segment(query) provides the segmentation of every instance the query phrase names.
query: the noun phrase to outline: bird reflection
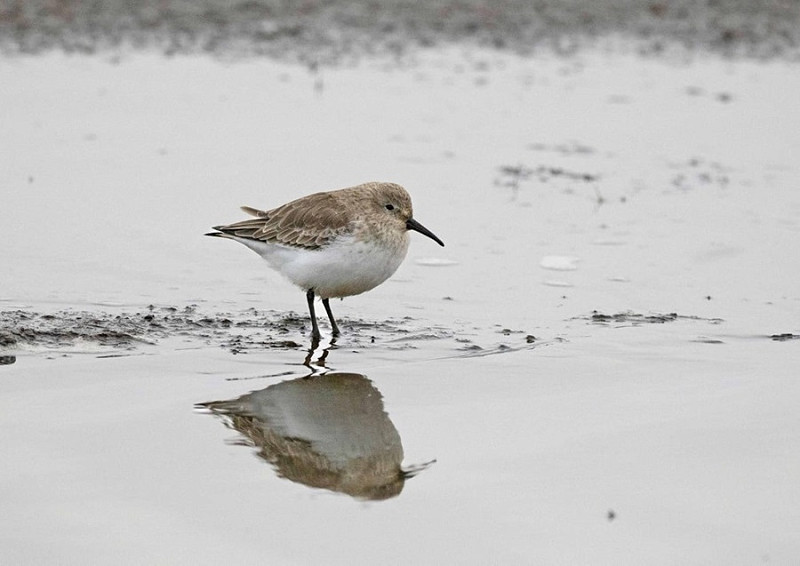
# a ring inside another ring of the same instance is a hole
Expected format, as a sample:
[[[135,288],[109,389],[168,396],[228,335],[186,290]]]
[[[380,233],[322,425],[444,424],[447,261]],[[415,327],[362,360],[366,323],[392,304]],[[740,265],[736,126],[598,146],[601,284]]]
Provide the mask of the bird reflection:
[[[232,400],[203,403],[202,407],[223,418],[225,424],[245,436],[239,443],[256,447],[258,456],[272,465],[280,476],[298,483],[342,493],[364,500],[383,500],[400,495],[406,479],[427,467],[430,463],[406,470],[401,466],[404,455],[400,435],[384,410],[381,394],[363,374],[332,372],[282,382]]]

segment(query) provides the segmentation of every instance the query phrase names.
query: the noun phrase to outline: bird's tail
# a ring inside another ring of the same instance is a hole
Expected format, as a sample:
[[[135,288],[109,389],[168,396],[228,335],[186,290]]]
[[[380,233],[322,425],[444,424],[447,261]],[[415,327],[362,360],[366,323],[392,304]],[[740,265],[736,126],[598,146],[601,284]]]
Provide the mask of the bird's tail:
[[[226,233],[221,231],[218,231],[214,232],[210,232],[203,235],[213,237],[227,238],[231,239],[235,237],[231,234]],[[213,227],[214,230],[219,230],[224,227],[220,226],[218,227]]]
[[[206,236],[220,237],[232,239],[239,238],[251,238],[262,230],[265,222],[268,218],[268,212],[246,206],[242,206],[241,209],[248,214],[255,217],[241,221],[228,225],[213,226],[214,232],[207,233]]]

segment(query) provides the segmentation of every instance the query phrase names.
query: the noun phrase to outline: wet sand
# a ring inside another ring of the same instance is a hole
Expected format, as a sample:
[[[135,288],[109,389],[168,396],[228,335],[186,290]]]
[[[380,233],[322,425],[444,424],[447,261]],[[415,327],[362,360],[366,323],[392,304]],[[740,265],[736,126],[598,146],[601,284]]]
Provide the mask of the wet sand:
[[[458,44],[529,54],[538,50],[555,51],[567,55],[617,38],[616,44],[645,55],[658,56],[675,49],[710,52],[725,56],[765,58],[784,57],[796,59],[800,48],[800,10],[794,2],[776,0],[754,3],[741,0],[702,2],[687,0],[668,2],[641,0],[583,2],[576,0],[531,3],[524,0],[508,0],[495,5],[473,0],[460,1],[438,0],[418,4],[400,0],[296,3],[262,0],[234,3],[211,0],[111,1],[92,3],[70,0],[6,1],[0,4],[0,48],[12,53],[43,53],[54,49],[77,53],[93,53],[122,48],[155,49],[169,55],[203,52],[226,57],[265,56],[315,65],[339,64],[376,56],[402,57],[416,51]]]
[[[777,31],[792,24],[790,4],[773,4],[747,20],[745,4],[724,3],[703,13],[650,3],[630,25],[636,33],[600,33],[604,3],[581,15],[567,4],[543,5],[536,11],[572,15],[536,41],[525,41],[537,28],[462,2],[444,26],[420,11],[400,20],[401,54],[388,42],[366,49],[371,23],[402,10],[400,4],[312,6],[298,33],[251,38],[247,16],[266,8],[254,1],[219,16],[175,17],[188,3],[134,8],[127,20],[111,2],[93,17],[69,2],[0,9],[2,108],[11,108],[0,137],[3,239],[0,282],[0,441],[9,455],[0,462],[0,563],[27,564],[394,563],[791,564],[800,553],[799,380],[800,262],[794,248],[800,231],[798,91],[793,32],[708,39],[727,28]],[[268,208],[297,196],[375,179],[396,181],[409,188],[418,219],[448,243],[446,249],[413,234],[410,255],[393,278],[369,293],[333,304],[344,335],[312,347],[304,296],[243,247],[202,237],[211,225],[237,220],[239,204]],[[309,65],[316,26],[340,41],[328,60]],[[276,31],[292,19],[288,12],[274,12]],[[642,29],[668,21],[651,37]]]

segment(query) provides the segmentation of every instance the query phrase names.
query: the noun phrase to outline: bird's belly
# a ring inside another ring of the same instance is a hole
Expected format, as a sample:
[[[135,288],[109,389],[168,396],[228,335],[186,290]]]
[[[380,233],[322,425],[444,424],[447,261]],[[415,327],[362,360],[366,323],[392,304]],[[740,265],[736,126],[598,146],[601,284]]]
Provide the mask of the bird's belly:
[[[267,248],[255,249],[271,266],[304,290],[313,289],[316,295],[325,298],[345,297],[362,293],[371,289],[382,283],[395,272],[405,257],[408,247],[408,241],[406,237],[395,246],[384,246],[347,238],[336,241],[321,249],[308,250],[277,245],[267,245]]]

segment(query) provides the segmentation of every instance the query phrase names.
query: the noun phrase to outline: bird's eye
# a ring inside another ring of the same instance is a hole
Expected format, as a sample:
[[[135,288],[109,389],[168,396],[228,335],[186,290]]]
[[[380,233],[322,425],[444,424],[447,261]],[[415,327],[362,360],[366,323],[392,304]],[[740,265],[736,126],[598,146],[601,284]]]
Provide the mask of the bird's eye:
[[[390,211],[394,210],[395,206],[391,204],[387,204],[386,203],[385,208]]]

